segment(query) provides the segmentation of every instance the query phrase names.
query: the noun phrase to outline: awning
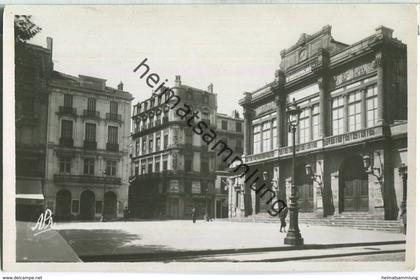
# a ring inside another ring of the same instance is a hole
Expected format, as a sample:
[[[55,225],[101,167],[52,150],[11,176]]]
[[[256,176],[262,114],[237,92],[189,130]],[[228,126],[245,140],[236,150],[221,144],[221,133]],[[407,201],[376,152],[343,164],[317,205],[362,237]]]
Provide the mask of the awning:
[[[44,196],[42,192],[42,183],[40,179],[17,179],[16,182],[16,199],[18,204],[42,204],[44,201]]]

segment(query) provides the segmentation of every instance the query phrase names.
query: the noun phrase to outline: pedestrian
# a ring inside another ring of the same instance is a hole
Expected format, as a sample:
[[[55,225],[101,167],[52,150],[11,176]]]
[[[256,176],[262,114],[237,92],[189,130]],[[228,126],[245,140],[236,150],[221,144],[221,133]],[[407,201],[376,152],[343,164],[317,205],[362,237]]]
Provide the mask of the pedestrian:
[[[127,206],[126,206],[123,212],[125,222],[126,221],[127,221],[129,217],[129,210]]]
[[[279,216],[281,224],[280,227],[280,232],[283,232],[282,230],[284,227],[284,231],[285,233],[286,231],[286,218],[288,214],[288,208],[287,206],[283,206],[285,207],[280,211]]]
[[[194,206],[191,211],[193,223],[196,223],[196,210]]]

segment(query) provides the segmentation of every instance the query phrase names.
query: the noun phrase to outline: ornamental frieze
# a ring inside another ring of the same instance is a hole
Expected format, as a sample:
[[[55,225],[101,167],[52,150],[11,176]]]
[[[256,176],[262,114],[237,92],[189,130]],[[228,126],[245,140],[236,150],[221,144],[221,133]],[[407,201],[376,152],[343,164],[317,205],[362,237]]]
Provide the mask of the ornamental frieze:
[[[375,59],[374,61],[355,67],[344,72],[334,76],[335,85],[338,86],[342,84],[347,81],[363,76],[370,73],[374,72],[377,65],[377,61]]]

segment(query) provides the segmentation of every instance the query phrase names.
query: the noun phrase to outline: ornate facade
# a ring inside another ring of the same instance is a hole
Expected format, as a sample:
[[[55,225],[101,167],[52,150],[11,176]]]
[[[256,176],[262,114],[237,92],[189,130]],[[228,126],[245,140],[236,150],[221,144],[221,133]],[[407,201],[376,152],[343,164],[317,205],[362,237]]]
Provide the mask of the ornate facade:
[[[302,110],[296,136],[296,183],[299,194],[299,211],[321,216],[360,212],[382,219],[397,219],[405,209],[407,150],[407,68],[406,45],[392,36],[393,30],[382,26],[377,28],[374,34],[349,46],[333,39],[330,26],[326,26],[313,35],[303,34],[295,45],[280,52],[282,60],[274,81],[255,91],[246,93],[240,104],[244,110],[245,129],[244,134],[244,162],[251,167],[269,173],[269,183],[278,189],[278,197],[287,203],[290,192],[292,144],[286,112],[287,107],[294,99]],[[242,187],[245,194],[243,215],[251,215],[266,211],[268,207],[263,198],[259,199],[248,185]],[[315,175],[313,181],[305,172],[305,166],[310,167]]]

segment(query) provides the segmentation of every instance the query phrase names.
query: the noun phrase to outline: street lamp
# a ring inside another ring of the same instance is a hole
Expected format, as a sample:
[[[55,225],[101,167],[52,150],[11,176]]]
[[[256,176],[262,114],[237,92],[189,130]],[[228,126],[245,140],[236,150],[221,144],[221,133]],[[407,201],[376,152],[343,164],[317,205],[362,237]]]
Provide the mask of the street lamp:
[[[289,124],[289,128],[292,132],[292,143],[293,147],[292,162],[292,173],[290,203],[289,210],[290,208],[290,224],[287,235],[284,240],[284,244],[291,245],[303,245],[304,242],[299,230],[298,221],[298,197],[296,188],[295,183],[295,165],[296,147],[295,142],[296,128],[299,122],[299,116],[302,111],[296,103],[294,98],[292,102],[288,107],[286,111],[288,118]]]

